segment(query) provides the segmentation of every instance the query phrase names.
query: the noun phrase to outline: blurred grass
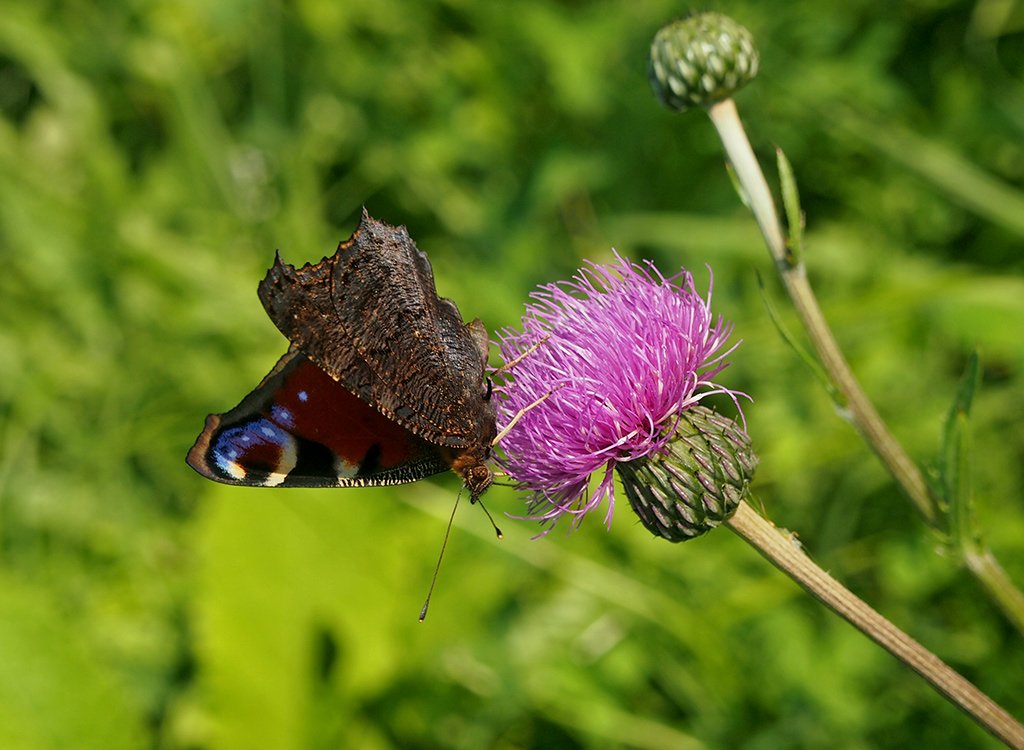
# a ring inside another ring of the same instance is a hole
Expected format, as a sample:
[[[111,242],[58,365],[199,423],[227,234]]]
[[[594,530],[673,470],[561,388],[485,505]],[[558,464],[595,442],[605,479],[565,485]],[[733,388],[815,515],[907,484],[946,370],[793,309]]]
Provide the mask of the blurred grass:
[[[725,531],[677,548],[652,540],[623,512],[607,534],[595,520],[576,534],[530,542],[531,524],[508,520],[499,544],[476,513],[462,512],[427,625],[415,622],[457,483],[451,477],[388,491],[270,492],[219,487],[191,474],[182,460],[206,413],[229,408],[263,375],[286,345],[262,312],[254,289],[278,247],[290,261],[318,260],[352,231],[360,205],[390,223],[404,223],[433,260],[440,291],[493,329],[515,323],[529,289],[572,272],[582,258],[607,259],[611,248],[715,277],[715,305],[743,337],[728,382],[756,397],[746,415],[763,458],[756,487],[775,522],[792,529],[827,568],[1020,716],[1021,642],[963,573],[941,558],[903,500],[774,331],[760,300],[753,270],[769,268],[750,221],[733,196],[711,128],[701,115],[674,116],[656,106],[644,78],[646,47],[655,29],[682,9],[662,0],[641,3],[431,0],[89,4],[8,0],[0,17],[0,742],[4,748],[230,748],[977,747],[991,744],[980,731],[890,659],[804,597]],[[984,374],[972,428],[979,511],[992,546],[1018,582],[1024,581],[1024,457],[1022,225],[1024,9],[984,1],[933,3],[718,4],[752,29],[762,48],[762,77],[740,96],[741,112],[767,165],[778,143],[792,160],[808,215],[808,264],[825,309],[863,382],[914,456],[929,460],[968,351],[980,347]],[[488,496],[492,509],[517,513],[515,495],[497,487]]]

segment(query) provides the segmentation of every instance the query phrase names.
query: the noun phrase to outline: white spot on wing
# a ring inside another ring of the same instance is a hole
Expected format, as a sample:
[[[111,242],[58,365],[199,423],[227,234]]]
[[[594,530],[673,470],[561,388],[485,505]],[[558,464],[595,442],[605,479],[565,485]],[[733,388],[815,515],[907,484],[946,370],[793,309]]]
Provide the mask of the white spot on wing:
[[[278,486],[284,482],[287,478],[287,474],[285,473],[274,472],[269,474],[268,475],[263,483],[262,481],[263,486],[271,487]]]
[[[280,443],[280,454],[276,471],[269,473],[262,485],[270,487],[281,485],[287,479],[288,475],[295,467],[297,463],[297,442],[292,435],[282,432],[279,437]]]
[[[360,468],[358,464],[354,464],[346,460],[342,457],[338,456],[335,460],[334,465],[335,472],[339,479],[339,480],[351,478],[355,476]]]
[[[217,457],[217,463],[219,468],[235,480],[241,481],[246,478],[247,473],[243,467],[234,460],[226,460],[221,457]]]

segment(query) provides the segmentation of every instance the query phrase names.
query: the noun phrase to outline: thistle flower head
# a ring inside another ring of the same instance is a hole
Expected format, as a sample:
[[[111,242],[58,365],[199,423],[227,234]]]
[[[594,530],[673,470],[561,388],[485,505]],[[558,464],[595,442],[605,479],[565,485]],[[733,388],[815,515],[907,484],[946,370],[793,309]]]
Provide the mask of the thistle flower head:
[[[520,327],[499,332],[502,357],[508,363],[527,353],[512,369],[513,377],[499,388],[499,423],[507,424],[519,414],[520,419],[502,442],[504,468],[521,489],[531,492],[531,517],[551,522],[568,513],[577,524],[585,514],[607,501],[606,523],[610,523],[614,507],[614,471],[621,466],[665,454],[682,415],[711,393],[739,394],[715,383],[714,378],[726,366],[724,346],[733,328],[710,312],[711,291],[701,298],[688,271],[665,279],[650,262],[640,265],[617,256],[611,265],[586,264],[571,281],[547,285],[532,294]]]

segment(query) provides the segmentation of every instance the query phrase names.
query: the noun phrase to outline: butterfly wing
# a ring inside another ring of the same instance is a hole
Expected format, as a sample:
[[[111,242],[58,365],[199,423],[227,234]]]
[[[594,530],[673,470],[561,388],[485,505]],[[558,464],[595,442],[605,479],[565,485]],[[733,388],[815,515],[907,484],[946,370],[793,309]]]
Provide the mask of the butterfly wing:
[[[487,336],[479,320],[466,325],[453,301],[438,298],[430,264],[403,227],[396,228],[374,220],[364,211],[359,227],[331,258],[297,269],[278,259],[260,286],[259,295],[272,320],[286,336],[347,389],[395,421],[430,442],[457,449],[488,445],[496,433],[494,407],[486,398]]]
[[[449,464],[432,445],[356,397],[294,347],[240,404],[225,414],[208,416],[205,427],[189,453],[186,461],[199,473],[218,482],[248,486],[323,487],[375,486],[409,482],[448,470]]]

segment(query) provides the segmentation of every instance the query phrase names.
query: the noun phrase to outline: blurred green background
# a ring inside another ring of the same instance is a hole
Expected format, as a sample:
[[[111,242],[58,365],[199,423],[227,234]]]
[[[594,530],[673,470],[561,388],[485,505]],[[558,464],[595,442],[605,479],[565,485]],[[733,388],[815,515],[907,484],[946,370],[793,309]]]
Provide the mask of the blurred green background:
[[[529,290],[618,250],[693,270],[701,287],[714,267],[715,310],[734,322],[742,344],[723,380],[755,397],[746,417],[762,458],[755,488],[775,523],[793,530],[822,565],[1021,717],[1023,641],[954,561],[934,554],[937,544],[769,322],[755,277],[766,274],[771,297],[791,322],[752,221],[734,196],[711,125],[700,112],[674,116],[654,101],[645,78],[647,45],[658,27],[688,8],[676,2],[397,0],[105,2],[5,0],[0,23],[0,741],[5,750],[64,748],[965,748],[996,744],[906,669],[805,596],[726,529],[678,547],[651,538],[622,505],[609,534],[595,516],[576,533],[532,541],[536,525],[506,518],[502,543],[475,509],[461,509],[427,623],[416,622],[458,483],[453,475],[395,489],[291,492],[223,487],[196,476],[182,461],[206,414],[234,406],[287,346],[259,305],[254,289],[279,247],[290,262],[317,261],[353,230],[362,204],[381,220],[404,225],[432,259],[440,292],[493,329],[516,323]],[[770,167],[776,143],[791,157],[808,213],[808,264],[823,306],[866,389],[917,460],[930,461],[967,355],[979,346],[985,377],[973,419],[973,476],[986,538],[1013,578],[1024,583],[1024,261],[1024,6],[1018,1],[718,3],[756,34],[763,74],[737,98],[756,149]],[[496,487],[487,496],[493,512],[523,512],[513,491]]]

